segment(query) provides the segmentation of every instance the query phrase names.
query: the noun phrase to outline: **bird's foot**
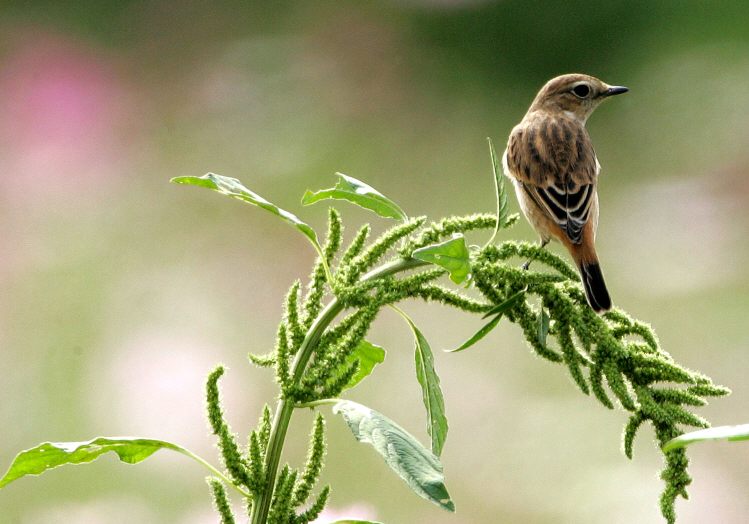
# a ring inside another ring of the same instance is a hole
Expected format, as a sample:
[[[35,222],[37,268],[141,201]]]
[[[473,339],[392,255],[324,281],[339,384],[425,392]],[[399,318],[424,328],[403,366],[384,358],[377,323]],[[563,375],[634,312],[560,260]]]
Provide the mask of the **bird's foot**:
[[[542,239],[540,242],[540,248],[543,249],[547,246],[550,241],[550,239]],[[524,270],[529,270],[532,260],[528,260],[520,267]]]

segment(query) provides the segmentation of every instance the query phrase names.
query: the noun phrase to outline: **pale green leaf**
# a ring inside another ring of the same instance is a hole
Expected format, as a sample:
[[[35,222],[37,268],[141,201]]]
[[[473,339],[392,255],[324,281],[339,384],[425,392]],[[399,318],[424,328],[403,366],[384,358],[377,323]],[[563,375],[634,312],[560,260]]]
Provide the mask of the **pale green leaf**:
[[[237,179],[209,173],[201,177],[191,176],[176,177],[171,179],[172,183],[191,185],[208,188],[223,194],[260,207],[274,214],[293,226],[305,235],[320,254],[321,250],[315,231],[307,224],[290,212],[282,209],[247,188]]]
[[[417,249],[413,252],[412,256],[417,259],[434,264],[448,270],[452,281],[459,284],[466,280],[470,274],[471,268],[468,248],[462,235],[456,235],[455,237],[440,243],[427,246]]]
[[[342,415],[357,440],[371,444],[384,459],[390,468],[404,480],[415,493],[449,511],[454,511],[455,507],[444,484],[443,467],[438,458],[421,444],[411,434],[394,422],[380,413],[358,403],[344,400],[336,403],[333,407],[333,412]]]
[[[309,205],[325,199],[335,199],[346,200],[361,207],[372,211],[383,217],[401,220],[407,220],[407,215],[397,204],[367,184],[357,179],[341,173],[336,173],[339,178],[335,186],[331,188],[324,189],[314,192],[307,190],[302,198],[303,205]]]
[[[160,449],[170,449],[187,455],[194,458],[192,453],[174,444],[158,440],[124,437],[112,438],[100,437],[88,441],[80,442],[45,442],[33,448],[23,451],[16,456],[7,472],[0,480],[0,488],[19,478],[29,475],[39,475],[48,470],[67,464],[78,464],[87,463],[95,460],[101,455],[108,452],[115,452],[121,461],[130,464],[134,464],[144,460]]]
[[[692,443],[713,440],[721,440],[734,441],[749,440],[749,424],[741,424],[743,425],[723,426],[714,427],[695,431],[683,434],[667,442],[663,447],[663,451],[666,452],[679,448],[684,447]]]
[[[381,347],[364,340],[358,344],[353,352],[348,358],[349,363],[355,360],[359,360],[359,368],[344,389],[349,389],[354,387],[371,373],[376,365],[384,362],[386,351]]]

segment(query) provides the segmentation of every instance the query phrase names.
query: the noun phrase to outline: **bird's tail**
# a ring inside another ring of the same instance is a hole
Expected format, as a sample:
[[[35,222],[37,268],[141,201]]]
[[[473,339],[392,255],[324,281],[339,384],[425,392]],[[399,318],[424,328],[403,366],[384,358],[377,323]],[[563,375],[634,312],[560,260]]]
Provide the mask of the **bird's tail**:
[[[582,244],[574,245],[570,245],[570,251],[579,270],[587,299],[592,309],[598,313],[609,310],[612,306],[611,299],[607,290],[600,265],[592,242],[583,242]]]
[[[606,287],[600,265],[597,260],[589,264],[584,262],[579,265],[579,268],[587,299],[592,309],[598,313],[609,310],[612,306],[610,297]]]

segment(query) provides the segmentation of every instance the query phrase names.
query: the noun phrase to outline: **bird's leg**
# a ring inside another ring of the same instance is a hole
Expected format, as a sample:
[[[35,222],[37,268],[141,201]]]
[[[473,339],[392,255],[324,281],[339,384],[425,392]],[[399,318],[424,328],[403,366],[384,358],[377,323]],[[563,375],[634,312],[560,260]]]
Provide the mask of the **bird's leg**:
[[[543,239],[543,237],[540,241],[540,245],[541,249],[545,248],[547,246],[550,241],[550,239]],[[528,270],[532,261],[528,260],[522,265],[522,269],[524,270]]]

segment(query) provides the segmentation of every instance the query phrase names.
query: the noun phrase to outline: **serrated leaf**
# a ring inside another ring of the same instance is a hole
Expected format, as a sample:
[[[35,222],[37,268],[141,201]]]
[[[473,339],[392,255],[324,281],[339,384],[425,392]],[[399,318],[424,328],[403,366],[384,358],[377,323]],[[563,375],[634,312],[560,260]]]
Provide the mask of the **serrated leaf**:
[[[463,235],[458,235],[453,238],[440,243],[427,246],[417,249],[413,252],[412,256],[417,259],[437,265],[449,271],[450,279],[457,284],[464,282],[470,274],[471,270],[469,251],[466,245]]]
[[[376,365],[384,362],[386,351],[381,347],[364,340],[358,344],[353,352],[348,358],[347,362],[349,363],[355,360],[359,360],[359,366],[358,370],[351,379],[344,389],[349,389],[354,387],[371,373]]]
[[[316,233],[311,227],[292,213],[282,209],[247,188],[237,179],[211,173],[200,177],[192,176],[172,177],[171,182],[179,184],[191,185],[208,188],[223,194],[260,207],[274,214],[293,226],[305,235],[319,253],[322,253]]]
[[[48,470],[67,464],[78,464],[87,463],[95,460],[104,453],[115,452],[121,461],[130,464],[134,464],[144,460],[160,449],[170,449],[184,454],[195,459],[194,454],[184,448],[165,441],[127,437],[119,437],[113,438],[99,437],[88,441],[80,442],[45,442],[33,448],[23,451],[16,456],[7,472],[0,480],[0,489],[11,482],[27,475],[39,475]]]
[[[344,400],[336,403],[333,407],[333,412],[342,416],[358,441],[372,445],[385,460],[389,467],[408,484],[415,493],[449,511],[455,511],[454,505],[444,484],[443,466],[435,455],[419,443],[417,439],[393,421],[376,411],[355,402]]]
[[[499,313],[483,326],[472,336],[460,346],[454,349],[446,350],[446,352],[453,353],[462,351],[472,346],[485,337],[488,333],[492,331],[500,321],[502,317],[502,313]]]
[[[526,290],[521,290],[508,298],[499,304],[490,309],[482,318],[486,318],[490,316],[498,314],[502,314],[518,303],[523,299]]]
[[[670,451],[698,442],[713,440],[719,440],[736,441],[749,440],[749,424],[725,426],[714,427],[695,431],[683,434],[667,442],[662,448],[664,452]]]
[[[372,211],[383,217],[399,220],[407,220],[407,214],[394,202],[367,184],[353,177],[340,173],[335,173],[339,178],[335,186],[331,188],[324,189],[314,192],[307,190],[302,198],[302,204],[306,206],[327,199],[334,199],[345,200]]]
[[[547,336],[549,331],[550,323],[550,319],[544,308],[542,306],[539,318],[537,332],[537,337],[539,344],[546,348],[546,344]]]

